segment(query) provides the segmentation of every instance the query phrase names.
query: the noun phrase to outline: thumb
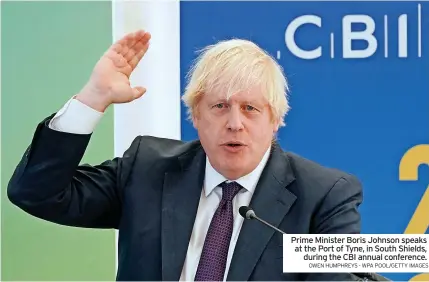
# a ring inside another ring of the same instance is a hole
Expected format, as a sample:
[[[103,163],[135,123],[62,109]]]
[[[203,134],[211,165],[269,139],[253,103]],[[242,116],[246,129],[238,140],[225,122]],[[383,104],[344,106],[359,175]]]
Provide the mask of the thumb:
[[[134,87],[133,89],[134,99],[140,98],[146,91],[147,90],[143,87],[137,86],[139,87]]]

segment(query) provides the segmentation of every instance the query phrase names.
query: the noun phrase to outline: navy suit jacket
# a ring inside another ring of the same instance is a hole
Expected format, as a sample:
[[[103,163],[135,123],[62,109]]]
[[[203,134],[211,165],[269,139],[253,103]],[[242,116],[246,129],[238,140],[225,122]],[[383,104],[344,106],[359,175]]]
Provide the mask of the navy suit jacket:
[[[110,160],[98,165],[80,164],[91,136],[66,133],[52,130],[47,126],[52,115],[38,125],[31,143],[16,168],[8,186],[8,196],[11,202],[29,214],[48,221],[63,225],[90,228],[110,228],[119,230],[119,243],[117,280],[128,280],[177,281],[180,276],[193,226],[203,185],[206,155],[199,141],[187,142],[144,136],[137,136],[122,157]],[[360,217],[358,207],[362,201],[362,188],[357,179],[353,176],[337,170],[323,167],[292,153],[284,152],[278,144],[274,144],[268,161],[253,195],[250,205],[260,217],[287,233],[301,234],[312,233],[327,233],[348,234],[360,232]],[[228,280],[276,280],[353,280],[350,274],[328,274],[282,273],[282,235],[256,221],[245,221],[240,232],[228,275]]]

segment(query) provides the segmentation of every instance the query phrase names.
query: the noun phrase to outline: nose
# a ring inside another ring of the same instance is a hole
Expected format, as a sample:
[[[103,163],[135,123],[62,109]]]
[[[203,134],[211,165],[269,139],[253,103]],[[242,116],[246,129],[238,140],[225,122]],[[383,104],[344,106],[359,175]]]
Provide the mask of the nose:
[[[231,107],[228,113],[228,121],[227,126],[228,130],[235,131],[239,131],[243,129],[244,128],[242,118],[242,114],[240,110],[236,107]]]

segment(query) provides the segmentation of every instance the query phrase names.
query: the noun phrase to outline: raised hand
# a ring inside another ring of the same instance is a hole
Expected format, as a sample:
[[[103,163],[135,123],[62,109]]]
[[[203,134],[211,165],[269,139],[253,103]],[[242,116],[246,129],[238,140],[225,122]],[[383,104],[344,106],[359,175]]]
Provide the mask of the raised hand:
[[[126,35],[115,43],[104,53],[95,66],[88,82],[76,97],[76,99],[103,113],[109,105],[115,103],[123,103],[130,102],[142,96],[146,91],[145,87],[139,86],[131,88],[129,79],[131,74],[145,54],[149,47],[149,42],[151,37],[150,33],[140,30]]]

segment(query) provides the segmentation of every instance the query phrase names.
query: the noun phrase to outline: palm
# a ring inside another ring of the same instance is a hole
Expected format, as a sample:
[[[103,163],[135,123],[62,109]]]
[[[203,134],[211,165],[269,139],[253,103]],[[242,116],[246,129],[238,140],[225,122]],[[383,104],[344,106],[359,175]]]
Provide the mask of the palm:
[[[130,85],[129,77],[146,52],[149,46],[150,34],[143,31],[139,31],[128,35],[127,35],[112,45],[100,59],[94,69],[92,76],[91,75],[92,86],[102,93],[108,94],[111,103],[122,103],[131,101],[143,94],[145,90],[143,87],[136,87],[133,89]]]

